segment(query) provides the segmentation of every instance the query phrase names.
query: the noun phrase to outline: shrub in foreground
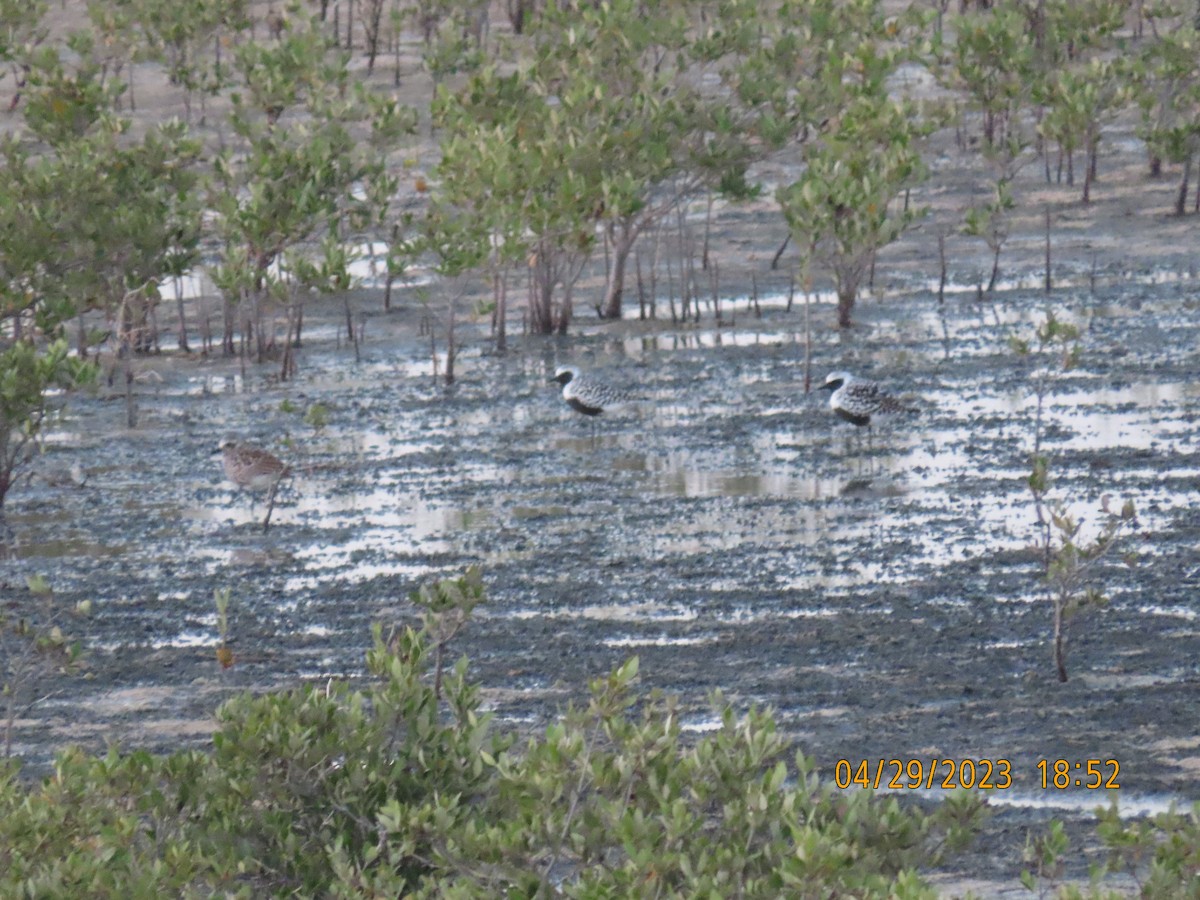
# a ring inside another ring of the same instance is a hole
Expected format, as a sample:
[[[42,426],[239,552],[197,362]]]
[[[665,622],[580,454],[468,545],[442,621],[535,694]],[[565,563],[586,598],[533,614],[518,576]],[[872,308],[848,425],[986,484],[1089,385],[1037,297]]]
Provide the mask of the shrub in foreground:
[[[931,896],[914,870],[967,839],[983,810],[983,801],[966,795],[940,804],[931,815],[864,792],[842,793],[817,778],[810,760],[793,752],[768,713],[753,710],[740,719],[717,697],[721,725],[710,733],[686,740],[672,699],[636,691],[637,658],[593,683],[587,704],[570,708],[541,735],[521,741],[493,726],[481,709],[479,687],[468,680],[466,659],[442,670],[446,618],[457,620],[483,596],[477,571],[423,592],[426,625],[385,638],[379,628],[367,660],[375,682],[362,692],[336,682],[263,696],[241,696],[222,705],[212,749],[156,756],[141,751],[93,757],[72,750],[59,757],[52,775],[33,788],[19,781],[13,766],[0,774],[0,896],[156,896],[513,897],[682,897]]]

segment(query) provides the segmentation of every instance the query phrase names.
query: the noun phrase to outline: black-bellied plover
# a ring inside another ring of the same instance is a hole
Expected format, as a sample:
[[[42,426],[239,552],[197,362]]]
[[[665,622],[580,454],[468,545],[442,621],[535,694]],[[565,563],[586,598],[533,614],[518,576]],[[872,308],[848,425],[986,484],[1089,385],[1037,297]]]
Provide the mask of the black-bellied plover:
[[[281,481],[290,474],[290,468],[274,455],[264,450],[226,438],[219,445],[226,477],[239,487],[246,487],[254,490],[269,489],[268,508],[263,524],[264,532],[268,529],[277,490]]]
[[[831,391],[830,407],[841,418],[861,427],[870,425],[872,416],[902,413],[916,413],[916,409],[907,405],[899,399],[885,392],[877,382],[868,379],[858,378],[845,371],[835,371],[828,375],[821,389]]]
[[[587,416],[598,416],[605,412],[616,411],[635,402],[633,395],[626,391],[584,374],[575,366],[565,366],[557,369],[554,377],[550,381],[562,384],[562,397],[571,408]]]

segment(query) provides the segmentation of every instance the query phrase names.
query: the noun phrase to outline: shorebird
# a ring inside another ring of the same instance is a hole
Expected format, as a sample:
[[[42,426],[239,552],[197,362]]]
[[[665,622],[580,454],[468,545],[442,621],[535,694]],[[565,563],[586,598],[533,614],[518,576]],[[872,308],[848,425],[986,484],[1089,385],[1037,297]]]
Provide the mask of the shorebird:
[[[821,389],[831,391],[829,407],[841,418],[859,427],[870,427],[873,416],[884,416],[901,413],[914,413],[918,411],[887,392],[875,381],[856,377],[845,371],[835,371],[828,375]]]
[[[277,490],[280,482],[290,474],[290,468],[274,455],[264,450],[226,438],[219,445],[226,477],[240,488],[245,487],[255,490],[269,489],[268,508],[263,524],[264,533],[268,528]]]
[[[634,397],[629,392],[612,386],[591,376],[586,375],[574,366],[565,366],[557,369],[554,377],[550,381],[562,384],[562,397],[571,408],[587,416],[594,417],[606,412],[616,411],[634,402]]]

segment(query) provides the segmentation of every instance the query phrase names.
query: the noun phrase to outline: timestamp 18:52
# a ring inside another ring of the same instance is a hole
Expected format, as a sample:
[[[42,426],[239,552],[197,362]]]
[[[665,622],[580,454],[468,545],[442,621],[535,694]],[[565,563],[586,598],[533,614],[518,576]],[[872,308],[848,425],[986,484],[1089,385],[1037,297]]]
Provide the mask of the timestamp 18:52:
[[[1045,759],[1039,760],[1036,765],[1040,778],[1040,785],[1043,790],[1050,789],[1063,790],[1072,787],[1082,788],[1090,790],[1107,789],[1118,789],[1120,785],[1118,780],[1120,769],[1119,761],[1115,759],[1091,759],[1075,761],[1060,758],[1051,760]]]

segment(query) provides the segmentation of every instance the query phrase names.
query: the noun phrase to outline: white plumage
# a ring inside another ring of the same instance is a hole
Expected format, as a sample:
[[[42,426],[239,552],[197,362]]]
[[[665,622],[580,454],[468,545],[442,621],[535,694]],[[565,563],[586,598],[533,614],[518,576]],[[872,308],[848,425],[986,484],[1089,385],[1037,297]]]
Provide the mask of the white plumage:
[[[858,426],[868,426],[875,415],[895,413],[912,413],[917,411],[894,396],[884,391],[878,383],[868,379],[858,378],[845,371],[836,371],[828,375],[821,389],[832,391],[829,405],[838,416]]]
[[[584,374],[575,366],[566,366],[558,368],[551,381],[562,385],[562,395],[565,402],[578,412],[588,416],[597,416],[605,412],[615,411],[634,402],[634,398],[629,392],[606,383],[593,376]]]

